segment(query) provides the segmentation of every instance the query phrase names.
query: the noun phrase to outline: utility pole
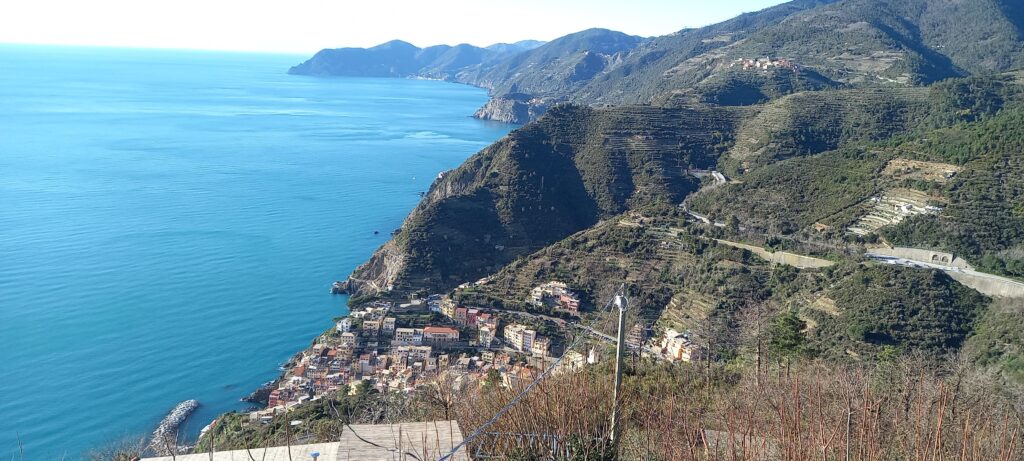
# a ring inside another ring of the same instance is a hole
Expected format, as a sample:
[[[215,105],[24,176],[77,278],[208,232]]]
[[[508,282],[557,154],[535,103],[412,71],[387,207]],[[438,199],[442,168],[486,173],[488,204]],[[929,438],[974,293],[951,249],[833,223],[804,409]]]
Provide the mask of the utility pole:
[[[619,437],[618,428],[620,391],[622,379],[622,374],[623,358],[626,346],[625,341],[625,328],[626,312],[628,305],[626,297],[620,294],[615,296],[615,304],[619,310],[615,373],[614,381],[613,408],[612,412],[610,438],[612,443],[617,445]]]

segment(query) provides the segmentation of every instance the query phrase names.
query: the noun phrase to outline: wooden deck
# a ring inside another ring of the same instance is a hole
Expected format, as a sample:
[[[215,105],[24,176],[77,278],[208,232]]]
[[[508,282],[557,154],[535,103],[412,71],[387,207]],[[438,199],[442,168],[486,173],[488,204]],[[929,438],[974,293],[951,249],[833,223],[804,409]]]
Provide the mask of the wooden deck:
[[[144,458],[143,461],[309,461],[313,452],[319,452],[319,461],[394,461],[435,460],[447,453],[464,439],[456,421],[429,421],[413,423],[370,425],[352,425],[351,430],[347,427],[338,442],[303,445],[294,445],[289,448],[284,446],[246,450],[219,451],[212,454],[200,453],[170,457]],[[466,449],[462,448],[450,459],[454,461],[469,461]]]

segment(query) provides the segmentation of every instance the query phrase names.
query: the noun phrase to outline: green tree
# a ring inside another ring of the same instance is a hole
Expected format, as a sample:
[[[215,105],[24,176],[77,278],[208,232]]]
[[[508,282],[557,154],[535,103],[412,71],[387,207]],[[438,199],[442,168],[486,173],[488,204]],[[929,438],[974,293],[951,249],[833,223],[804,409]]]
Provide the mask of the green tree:
[[[496,369],[493,368],[489,370],[483,383],[484,387],[490,390],[496,389],[502,385],[502,377],[500,372]]]
[[[740,229],[740,222],[738,218],[734,215],[730,214],[727,220],[726,224],[728,229],[733,233],[738,233]]]
[[[371,393],[376,392],[371,381],[367,380],[363,380],[358,383],[355,387],[355,394],[358,400],[364,398]]]
[[[769,343],[769,347],[772,353],[777,357],[789,360],[803,353],[806,340],[804,332],[806,328],[806,322],[799,318],[795,310],[789,310],[778,317],[773,323],[770,330],[771,338]]]

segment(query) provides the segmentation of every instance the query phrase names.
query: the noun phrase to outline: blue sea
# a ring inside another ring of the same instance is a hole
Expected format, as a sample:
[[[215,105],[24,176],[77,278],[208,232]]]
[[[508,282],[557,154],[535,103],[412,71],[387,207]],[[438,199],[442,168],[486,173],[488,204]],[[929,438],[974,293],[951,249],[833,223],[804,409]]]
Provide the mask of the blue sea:
[[[122,438],[148,434],[171,408],[185,399],[198,399],[203,405],[186,426],[191,436],[222,412],[247,409],[238,399],[277,375],[279,366],[346,312],[345,298],[328,294],[331,281],[342,279],[388,238],[440,171],[454,167],[513,128],[468,117],[487,99],[483,90],[448,83],[397,79],[328,79],[286,75],[286,70],[304,56],[118,49],[0,46],[0,415],[0,459],[16,455],[20,438],[27,459],[75,459],[91,448]]]

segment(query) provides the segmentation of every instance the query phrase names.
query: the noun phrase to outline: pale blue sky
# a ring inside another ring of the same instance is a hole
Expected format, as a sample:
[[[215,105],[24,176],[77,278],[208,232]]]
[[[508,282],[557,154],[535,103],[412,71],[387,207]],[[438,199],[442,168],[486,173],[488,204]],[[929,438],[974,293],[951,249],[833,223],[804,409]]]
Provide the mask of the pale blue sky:
[[[0,3],[0,43],[33,43],[310,53],[326,47],[371,46],[397,37],[420,46],[465,43],[483,46],[498,42],[510,42],[525,39],[548,40],[590,27],[604,27],[642,36],[663,35],[684,28],[709,24],[777,4],[782,0],[532,0],[502,1],[478,0],[71,0],[5,0]]]

